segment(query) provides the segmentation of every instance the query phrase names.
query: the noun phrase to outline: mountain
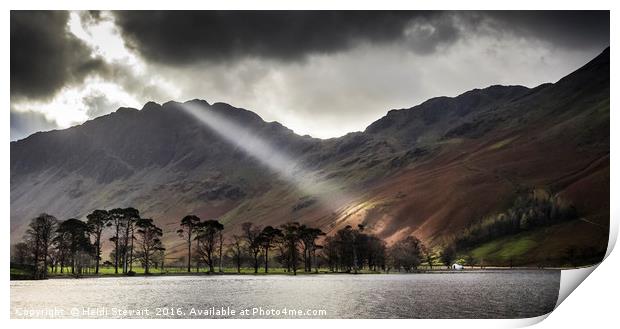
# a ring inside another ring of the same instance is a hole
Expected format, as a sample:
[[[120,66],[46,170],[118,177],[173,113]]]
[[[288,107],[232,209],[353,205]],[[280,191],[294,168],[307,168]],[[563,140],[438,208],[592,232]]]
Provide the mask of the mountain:
[[[577,248],[599,256],[606,247],[609,225],[609,54],[608,49],[581,68],[553,84],[549,83],[531,89],[521,86],[493,86],[469,91],[456,97],[437,97],[408,109],[392,110],[362,131],[324,140],[298,135],[276,122],[266,122],[253,112],[223,103],[210,104],[203,100],[157,104],[149,101],[142,109],[120,108],[115,112],[67,129],[37,133],[11,144],[11,240],[17,242],[30,218],[46,211],[60,218],[83,217],[94,209],[133,206],[163,226],[169,251],[174,254],[181,242],[174,233],[182,216],[192,213],[204,218],[219,218],[231,231],[246,221],[272,226],[294,220],[320,227],[329,233],[348,225],[365,224],[368,230],[391,242],[413,233],[431,246],[438,246],[448,238],[456,236],[484,217],[505,211],[519,195],[540,188],[570,203],[579,212],[579,219],[523,232],[517,237],[503,237],[485,245],[487,257],[508,258],[506,252],[518,245],[526,263],[535,263],[548,258],[560,259],[568,248]]]

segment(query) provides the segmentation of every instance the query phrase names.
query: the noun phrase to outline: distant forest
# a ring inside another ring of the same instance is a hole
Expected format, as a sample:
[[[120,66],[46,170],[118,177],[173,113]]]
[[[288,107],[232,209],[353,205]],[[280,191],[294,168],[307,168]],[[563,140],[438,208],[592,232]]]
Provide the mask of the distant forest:
[[[461,250],[466,250],[498,237],[516,234],[533,228],[552,225],[561,222],[579,218],[575,207],[559,197],[553,195],[547,191],[538,189],[532,191],[526,195],[517,197],[512,206],[506,211],[490,216],[485,217],[475,222],[466,229],[453,237],[451,242],[454,248]]]

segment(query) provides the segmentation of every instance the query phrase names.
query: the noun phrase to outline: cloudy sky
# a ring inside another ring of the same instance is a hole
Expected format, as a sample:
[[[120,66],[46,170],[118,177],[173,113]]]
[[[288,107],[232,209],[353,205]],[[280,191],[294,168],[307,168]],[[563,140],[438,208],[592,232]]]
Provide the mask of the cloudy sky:
[[[23,138],[36,131],[68,127],[114,111],[121,106],[140,108],[148,101],[204,99],[211,103],[224,102],[254,111],[268,121],[278,121],[298,133],[326,139],[361,130],[391,109],[411,107],[431,97],[457,95],[471,89],[497,84],[517,84],[533,87],[544,82],[554,82],[587,62],[609,45],[609,12],[420,12],[414,11],[386,12],[74,12],[56,11],[36,12],[12,11],[10,24],[11,88],[11,140]]]

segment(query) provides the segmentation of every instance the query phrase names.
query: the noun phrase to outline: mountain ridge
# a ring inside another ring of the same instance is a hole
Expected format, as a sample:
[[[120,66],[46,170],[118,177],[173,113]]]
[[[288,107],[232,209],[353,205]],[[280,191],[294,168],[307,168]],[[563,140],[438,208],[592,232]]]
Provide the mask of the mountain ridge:
[[[276,121],[267,122],[253,112],[224,103],[195,99],[184,102],[146,103],[141,110],[125,108],[67,129],[35,134],[11,144],[11,237],[17,239],[28,219],[40,212],[48,212],[61,217],[81,217],[96,208],[134,206],[163,224],[172,240],[178,219],[190,212],[206,218],[219,218],[232,230],[248,219],[264,225],[277,225],[293,219],[318,226],[328,233],[347,225],[365,224],[370,231],[390,241],[414,234],[430,245],[439,245],[446,236],[456,234],[478,218],[501,211],[518,195],[528,189],[543,188],[574,203],[591,221],[608,226],[609,211],[608,196],[609,158],[609,48],[591,61],[554,84],[544,84],[533,88],[497,85],[469,91],[455,97],[436,97],[408,109],[392,110],[360,132],[352,132],[338,138],[322,139],[299,135]],[[220,131],[202,123],[182,108],[188,104],[200,111],[212,111],[250,132],[250,136],[263,140],[297,166],[308,172],[298,174],[326,184],[318,195],[306,192],[224,137]],[[606,233],[582,223],[573,225],[584,235],[575,243],[601,249],[598,239]],[[562,240],[575,233],[564,226],[557,228],[558,239]],[[330,200],[330,207],[321,206],[321,199]]]

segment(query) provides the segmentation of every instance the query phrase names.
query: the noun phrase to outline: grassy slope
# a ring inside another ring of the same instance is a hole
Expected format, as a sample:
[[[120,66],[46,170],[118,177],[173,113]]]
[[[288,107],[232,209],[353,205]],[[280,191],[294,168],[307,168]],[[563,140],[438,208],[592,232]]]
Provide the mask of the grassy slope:
[[[607,233],[607,229],[579,220],[563,223],[524,232],[513,236],[505,237],[485,243],[467,252],[475,258],[478,263],[481,259],[486,264],[509,266],[512,259],[513,266],[579,266],[591,264],[599,259],[596,255],[605,250],[606,242],[601,236]]]

